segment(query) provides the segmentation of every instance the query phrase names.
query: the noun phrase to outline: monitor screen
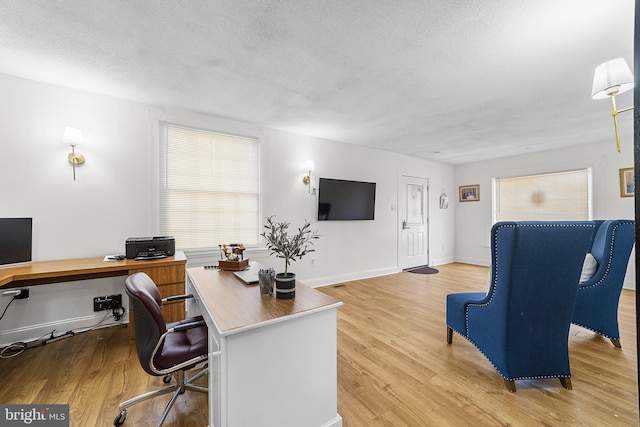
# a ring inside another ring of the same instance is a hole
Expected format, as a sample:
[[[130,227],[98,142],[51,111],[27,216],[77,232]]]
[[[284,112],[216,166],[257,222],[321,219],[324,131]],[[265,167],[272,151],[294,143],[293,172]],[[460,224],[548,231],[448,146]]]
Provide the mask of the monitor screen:
[[[0,265],[10,264],[15,263],[28,262],[32,260],[32,218],[0,218]]]
[[[318,221],[347,220],[374,220],[376,183],[323,178],[319,178],[318,195]]]

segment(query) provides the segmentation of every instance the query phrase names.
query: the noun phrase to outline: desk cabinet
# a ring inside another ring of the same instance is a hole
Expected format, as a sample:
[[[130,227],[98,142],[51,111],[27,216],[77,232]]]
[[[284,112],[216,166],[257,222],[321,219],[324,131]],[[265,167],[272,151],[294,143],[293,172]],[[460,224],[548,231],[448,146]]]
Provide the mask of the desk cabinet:
[[[211,269],[189,268],[187,272],[187,290],[194,293],[195,299],[188,302],[189,315],[202,314],[209,329],[209,427],[246,426],[277,427],[341,427],[342,419],[337,412],[337,370],[336,309],[343,303],[300,283],[296,284],[296,298],[288,300],[277,300],[271,295],[260,296],[258,286],[246,286],[230,273]]]
[[[154,281],[158,288],[163,299],[170,296],[181,295],[185,293],[185,264],[173,265],[144,268],[129,271],[129,275],[138,272],[144,272]],[[171,322],[181,320],[185,318],[185,301],[164,302],[162,309],[166,322]],[[130,339],[134,340],[134,321],[131,310],[129,319],[130,335]]]
[[[185,293],[185,265],[172,265],[174,266],[154,267],[136,270],[131,270],[130,275],[139,272],[145,272],[154,281],[158,288],[163,299],[164,298],[176,295],[181,295]],[[168,302],[163,304],[163,313],[167,322],[175,321],[184,319],[185,313],[185,306],[184,301]]]

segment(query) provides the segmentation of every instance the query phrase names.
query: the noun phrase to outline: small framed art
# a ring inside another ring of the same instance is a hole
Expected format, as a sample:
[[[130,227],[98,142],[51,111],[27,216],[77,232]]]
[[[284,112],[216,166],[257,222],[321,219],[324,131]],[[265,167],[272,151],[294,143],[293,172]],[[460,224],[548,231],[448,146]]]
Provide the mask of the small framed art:
[[[476,185],[468,185],[459,187],[459,202],[480,201],[480,187],[477,183]]]
[[[620,185],[620,197],[633,197],[635,194],[634,169],[632,166],[631,168],[627,168],[619,169]]]

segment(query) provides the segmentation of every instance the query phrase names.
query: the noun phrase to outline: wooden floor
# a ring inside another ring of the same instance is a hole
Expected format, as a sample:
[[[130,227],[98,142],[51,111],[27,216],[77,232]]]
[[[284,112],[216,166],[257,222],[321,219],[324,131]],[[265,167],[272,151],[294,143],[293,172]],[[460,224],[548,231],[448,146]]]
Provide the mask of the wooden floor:
[[[461,264],[438,266],[440,273],[429,275],[403,273],[317,288],[345,302],[338,310],[338,411],[345,427],[376,426],[568,426],[639,426],[636,361],[635,292],[623,290],[619,314],[622,350],[614,348],[610,342],[585,329],[572,326],[569,343],[573,390],[565,390],[557,380],[516,381],[517,393],[508,392],[499,374],[476,348],[456,334],[452,345],[446,344],[445,299],[447,293],[488,290],[488,268]],[[70,403],[71,426],[109,426],[116,415],[118,402],[162,385],[161,379],[148,377],[139,366],[134,347],[127,343],[127,329],[113,328],[86,333],[26,352],[12,359],[0,360],[0,403]],[[166,423],[167,427],[207,425],[206,395],[187,393],[179,398]],[[131,407],[125,426],[152,426],[169,398],[162,397]]]

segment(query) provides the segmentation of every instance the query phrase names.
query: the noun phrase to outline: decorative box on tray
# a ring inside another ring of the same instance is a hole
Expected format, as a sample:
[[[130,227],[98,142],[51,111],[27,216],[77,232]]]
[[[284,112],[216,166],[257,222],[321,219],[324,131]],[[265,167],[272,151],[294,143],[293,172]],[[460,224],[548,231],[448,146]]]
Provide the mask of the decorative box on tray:
[[[237,271],[245,269],[249,266],[249,259],[244,259],[243,254],[245,248],[243,244],[223,244],[219,246],[221,254],[221,258],[219,261],[219,269],[224,270]]]

